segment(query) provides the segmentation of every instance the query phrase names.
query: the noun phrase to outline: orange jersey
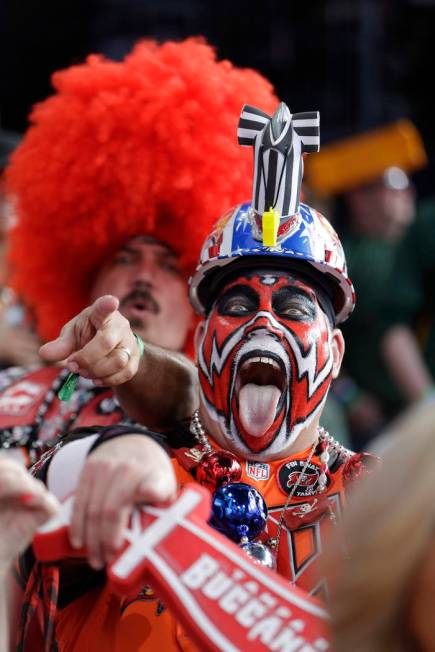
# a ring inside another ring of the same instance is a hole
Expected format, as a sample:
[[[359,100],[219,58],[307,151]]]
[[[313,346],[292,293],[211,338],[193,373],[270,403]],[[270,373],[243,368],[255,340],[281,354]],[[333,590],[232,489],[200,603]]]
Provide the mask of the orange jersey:
[[[342,509],[346,501],[343,474],[346,468],[346,463],[354,454],[345,450],[335,459],[330,472],[326,491],[322,494],[315,494],[321,465],[318,454],[314,454],[303,477],[301,478],[303,467],[311,451],[311,445],[308,449],[278,461],[268,462],[242,461],[242,476],[240,481],[252,485],[261,493],[268,507],[268,516],[267,531],[260,537],[263,542],[277,537],[281,515],[289,492],[296,480],[299,486],[284,514],[286,518],[282,523],[277,560],[279,573],[301,588],[313,595],[324,597],[324,582],[319,575],[318,563],[324,540],[333,523],[340,518]],[[182,484],[192,479],[178,461],[173,461],[177,476]],[[190,456],[192,452],[186,449],[181,452]],[[180,451],[176,456],[180,460]]]
[[[262,494],[269,508],[268,531],[262,538],[276,537],[281,513],[290,487],[296,481],[298,488],[285,514],[287,518],[283,522],[278,551],[278,572],[311,593],[319,595],[325,587],[317,568],[326,534],[335,516],[339,517],[342,508],[345,503],[345,479],[354,456],[348,451],[341,449],[341,453],[336,455],[331,464],[327,489],[323,495],[315,493],[320,466],[319,456],[315,453],[303,475],[301,471],[310,452],[311,448],[282,460],[269,463],[242,461],[242,481],[255,486]],[[82,652],[99,649],[120,652],[193,652],[197,649],[150,587],[144,587],[139,594],[119,598],[105,586],[87,593],[58,612],[56,626],[56,638],[60,652]],[[180,461],[195,459],[198,447],[179,449],[173,463],[180,486],[192,480],[192,475]]]

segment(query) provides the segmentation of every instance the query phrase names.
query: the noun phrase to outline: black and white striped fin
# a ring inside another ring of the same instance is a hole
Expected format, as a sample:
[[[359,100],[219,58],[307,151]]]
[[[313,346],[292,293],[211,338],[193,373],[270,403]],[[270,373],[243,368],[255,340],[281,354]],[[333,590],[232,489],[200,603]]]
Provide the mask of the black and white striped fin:
[[[317,152],[320,150],[320,116],[319,112],[301,112],[293,115],[293,128],[301,139],[303,146],[303,151],[308,153]]]
[[[238,143],[243,146],[253,145],[256,137],[270,121],[270,116],[256,107],[245,104],[242,109],[238,126]]]

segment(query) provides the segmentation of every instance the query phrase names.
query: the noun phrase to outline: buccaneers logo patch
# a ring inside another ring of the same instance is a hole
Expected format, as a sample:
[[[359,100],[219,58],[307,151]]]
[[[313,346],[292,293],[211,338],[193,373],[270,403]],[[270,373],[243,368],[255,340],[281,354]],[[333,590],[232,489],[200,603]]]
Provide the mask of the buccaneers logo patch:
[[[293,495],[296,497],[309,497],[315,495],[317,491],[319,477],[321,472],[319,466],[313,463],[309,463],[304,471],[306,460],[292,460],[281,465],[277,472],[277,477],[279,488],[287,495],[296,487]]]

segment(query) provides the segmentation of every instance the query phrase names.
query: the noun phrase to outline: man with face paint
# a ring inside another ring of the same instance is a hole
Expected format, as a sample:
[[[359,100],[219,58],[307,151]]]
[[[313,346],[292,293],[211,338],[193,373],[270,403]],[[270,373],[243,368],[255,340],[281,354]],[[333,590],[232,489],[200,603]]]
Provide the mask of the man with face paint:
[[[324,539],[346,502],[346,487],[353,478],[369,471],[370,457],[348,451],[318,424],[332,378],[338,374],[344,351],[343,337],[336,325],[348,317],[356,301],[339,238],[326,219],[315,210],[299,202],[303,152],[318,149],[318,113],[291,114],[282,104],[272,117],[252,107],[243,107],[239,128],[239,143],[255,145],[254,201],[234,207],[223,216],[203,245],[199,263],[190,283],[190,298],[194,309],[205,317],[197,329],[195,341],[200,379],[200,406],[190,421],[161,436],[139,427],[109,426],[87,436],[65,443],[40,470],[40,476],[61,501],[74,489],[77,493],[69,539],[74,547],[88,546],[88,563],[97,571],[113,559],[120,545],[110,548],[103,540],[88,542],[94,519],[104,521],[105,496],[115,497],[116,489],[109,470],[98,484],[92,481],[96,467],[113,459],[121,448],[129,447],[138,467],[164,445],[172,456],[172,464],[153,465],[153,476],[138,473],[128,497],[107,522],[107,530],[121,532],[142,486],[155,489],[152,501],[158,502],[176,494],[176,486],[195,479],[211,489],[218,487],[225,471],[222,457],[229,454],[235,465],[231,479],[249,484],[261,493],[268,507],[267,529],[258,538],[276,559],[277,570],[291,582],[317,596],[324,594],[325,583],[317,571]],[[72,627],[80,618],[81,628],[74,650],[87,649],[91,635],[105,643],[109,639],[102,624],[96,633],[94,623],[117,622],[111,637],[121,649],[127,649],[127,621],[140,613],[135,650],[155,649],[190,650],[190,642],[166,609],[164,613],[151,589],[141,596],[129,596],[113,615],[114,603],[105,584],[92,597],[92,614],[88,614],[84,584],[78,594],[73,586],[59,590],[64,605],[57,622],[59,650],[74,637]],[[80,483],[76,480],[83,467]]]

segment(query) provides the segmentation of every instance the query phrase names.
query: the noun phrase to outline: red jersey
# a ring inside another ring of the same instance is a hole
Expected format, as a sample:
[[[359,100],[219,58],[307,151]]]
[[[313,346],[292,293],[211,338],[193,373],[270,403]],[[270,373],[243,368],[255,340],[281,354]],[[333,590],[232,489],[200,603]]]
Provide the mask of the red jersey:
[[[39,450],[39,443],[52,444],[60,437],[74,428],[89,426],[107,426],[121,421],[133,424],[117,402],[111,389],[95,387],[92,382],[79,376],[77,386],[69,401],[62,401],[58,398],[57,393],[69,373],[68,369],[61,369],[57,367],[43,367],[30,371],[23,368],[13,367],[0,372],[0,448],[17,448],[22,451],[27,462],[34,463],[35,457],[30,454]]]

